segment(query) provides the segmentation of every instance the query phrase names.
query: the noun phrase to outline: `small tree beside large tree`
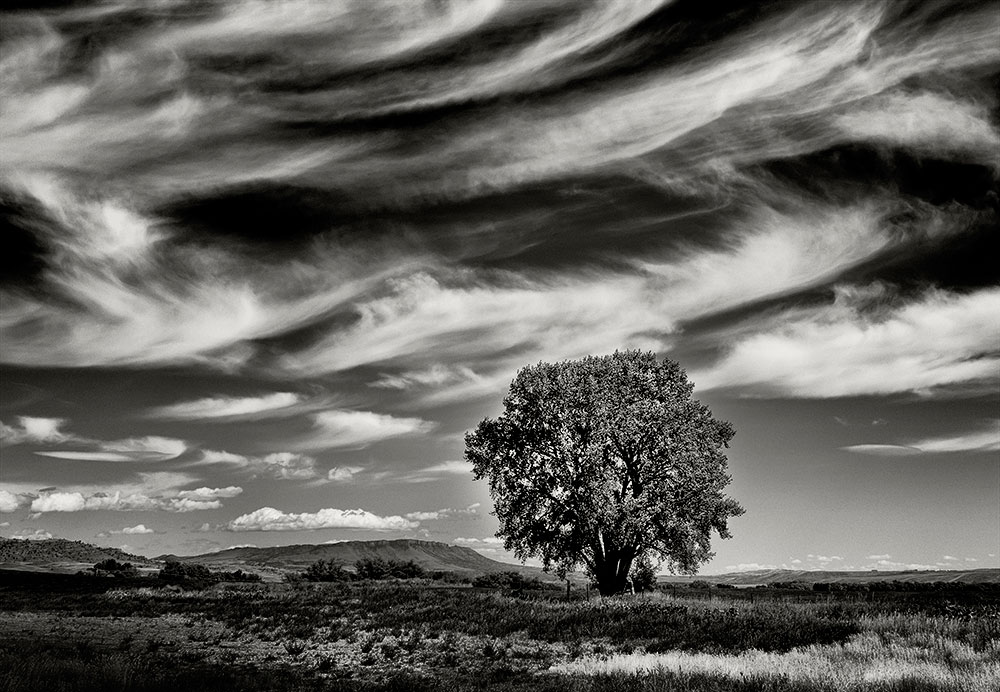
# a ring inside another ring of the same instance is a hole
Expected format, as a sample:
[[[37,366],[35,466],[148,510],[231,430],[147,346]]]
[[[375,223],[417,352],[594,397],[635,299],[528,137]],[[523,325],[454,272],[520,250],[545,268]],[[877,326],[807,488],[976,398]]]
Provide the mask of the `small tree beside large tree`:
[[[743,507],[722,492],[731,480],[724,451],[735,432],[729,424],[714,418],[708,408],[692,398],[693,386],[677,363],[648,352],[626,351],[607,356],[525,367],[514,378],[499,418],[486,418],[466,438],[466,459],[474,465],[476,479],[488,479],[505,547],[521,559],[540,557],[545,568],[562,576],[582,563],[606,596],[624,591],[634,562],[648,560],[666,563],[673,572],[692,573],[711,558],[711,532],[728,539],[728,518],[743,514]]]

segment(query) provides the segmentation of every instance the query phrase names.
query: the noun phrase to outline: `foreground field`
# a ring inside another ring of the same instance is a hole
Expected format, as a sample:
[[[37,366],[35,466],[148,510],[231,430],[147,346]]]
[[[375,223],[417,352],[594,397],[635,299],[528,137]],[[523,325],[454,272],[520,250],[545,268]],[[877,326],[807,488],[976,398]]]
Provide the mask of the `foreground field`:
[[[519,594],[422,583],[264,584],[221,585],[188,591],[162,586],[152,579],[117,580],[65,575],[8,575],[0,585],[0,690],[338,690],[342,691],[435,690],[564,690],[589,691],[718,690],[835,690],[995,692],[1000,680],[1000,593],[987,587],[938,593],[831,594],[680,590],[637,597],[567,601],[555,591],[529,591]]]

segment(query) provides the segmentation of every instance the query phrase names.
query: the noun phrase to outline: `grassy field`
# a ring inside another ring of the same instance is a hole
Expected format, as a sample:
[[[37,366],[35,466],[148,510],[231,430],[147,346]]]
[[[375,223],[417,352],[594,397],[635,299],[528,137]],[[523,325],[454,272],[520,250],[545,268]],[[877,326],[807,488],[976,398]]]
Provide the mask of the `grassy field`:
[[[280,584],[223,584],[195,591],[163,586],[151,578],[124,580],[24,573],[0,578],[0,690],[221,690],[314,690],[375,691],[404,690],[614,691],[791,690],[806,692],[843,690],[993,692],[1000,686],[1000,592],[994,587],[933,592],[841,593],[677,589],[648,595],[587,600],[551,590],[510,593],[437,584],[429,581]]]

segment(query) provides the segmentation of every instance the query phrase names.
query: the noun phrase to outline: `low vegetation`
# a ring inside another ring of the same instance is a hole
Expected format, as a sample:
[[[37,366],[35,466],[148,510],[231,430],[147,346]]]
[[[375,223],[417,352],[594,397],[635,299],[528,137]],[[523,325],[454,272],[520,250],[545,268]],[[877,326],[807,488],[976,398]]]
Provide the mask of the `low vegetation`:
[[[577,588],[568,599],[564,590],[537,587],[514,572],[463,586],[425,577],[359,578],[356,571],[342,570],[353,578],[264,584],[255,582],[170,585],[154,577],[106,579],[24,573],[0,576],[0,691],[38,690],[337,690],[345,692],[404,690],[594,691],[725,690],[927,692],[993,692],[1000,674],[1000,586],[982,585],[927,591],[817,591],[798,589],[667,588],[653,593],[589,599]],[[326,565],[307,569],[320,575],[341,573]]]

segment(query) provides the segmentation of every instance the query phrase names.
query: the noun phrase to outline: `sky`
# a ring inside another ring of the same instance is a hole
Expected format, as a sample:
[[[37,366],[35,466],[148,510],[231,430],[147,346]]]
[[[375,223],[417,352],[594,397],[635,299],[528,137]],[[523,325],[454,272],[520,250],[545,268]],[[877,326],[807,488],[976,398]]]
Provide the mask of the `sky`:
[[[639,348],[679,362],[696,386],[695,396],[738,431],[728,452],[732,494],[746,509],[703,573],[756,569],[963,569],[1000,566],[1000,107],[1000,4],[982,2],[728,2],[701,0],[337,0],[131,0],[84,3],[7,4],[0,25],[0,536],[83,540],[144,555],[205,553],[232,546],[407,538],[452,542],[504,560],[489,492],[464,460],[464,433],[499,412],[511,378],[525,366]]]

